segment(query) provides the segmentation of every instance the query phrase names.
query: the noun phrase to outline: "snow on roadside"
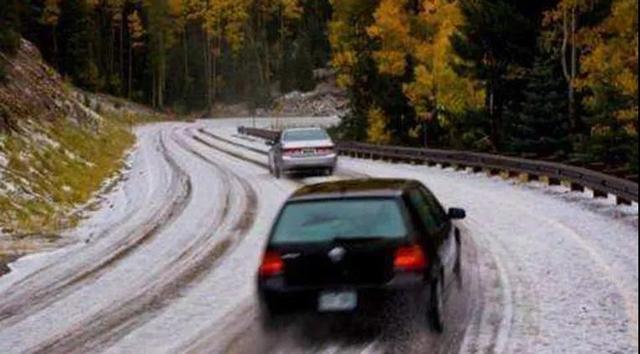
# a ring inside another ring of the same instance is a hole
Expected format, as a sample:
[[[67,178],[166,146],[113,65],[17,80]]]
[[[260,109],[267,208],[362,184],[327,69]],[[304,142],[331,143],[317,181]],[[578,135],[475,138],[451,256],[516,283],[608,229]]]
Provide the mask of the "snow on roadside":
[[[522,184],[501,178],[418,165],[393,164],[341,157],[340,167],[375,176],[419,179],[432,189],[446,205],[466,207],[469,217],[461,224],[485,261],[480,266],[484,302],[477,305],[461,352],[533,353],[582,352],[638,352],[638,205],[616,207],[611,199],[592,200],[587,193],[571,193],[564,187],[547,187],[540,184]],[[111,352],[138,352],[142,350],[181,351],[200,337],[229,331],[229,315],[251,305],[254,288],[253,277],[266,232],[279,205],[295,187],[290,181],[272,179],[266,171],[212,151],[195,143],[193,147],[213,157],[227,168],[255,184],[260,196],[256,222],[249,232],[230,253],[199,282],[188,288],[158,314],[111,345]],[[172,150],[192,176],[196,188],[206,192],[206,196],[197,196],[178,225],[162,232],[147,245],[138,249],[92,284],[86,284],[77,292],[59,300],[43,312],[34,314],[16,327],[0,329],[0,339],[5,338],[6,352],[19,350],[17,343],[27,348],[26,340],[41,341],[43,337],[72,326],[85,316],[76,306],[93,311],[130,297],[132,284],[150,282],[145,275],[133,280],[129,274],[141,274],[140,267],[147,270],[160,263],[191,239],[183,233],[202,234],[202,221],[215,209],[219,196],[219,183],[211,169],[186,153]],[[133,213],[139,223],[149,214],[146,210],[164,202],[165,171],[155,177],[153,167],[167,169],[158,161],[156,141],[147,137],[158,131],[172,131],[176,124],[146,126],[138,131],[144,139],[130,158],[131,170],[126,172],[123,183],[114,188],[98,209],[72,233],[85,241],[54,252],[26,257],[13,264],[14,272],[0,279],[0,294],[17,281],[56,262],[78,263],[95,243],[115,242],[108,231],[125,221],[133,228],[137,222],[125,220]],[[198,121],[194,128],[204,126],[213,133],[265,150],[266,146],[260,140],[248,141],[234,136],[237,125],[251,125],[252,119]],[[316,118],[288,121],[294,124],[318,124]],[[259,124],[266,127],[276,124],[274,120],[258,119]]]
[[[504,269],[505,274],[500,284],[486,284],[489,287],[500,285],[512,303],[504,305],[505,315],[511,318],[500,330],[508,333],[484,334],[489,340],[480,344],[479,351],[547,353],[566,352],[603,352],[608,351],[637,352],[638,267],[637,206],[621,208],[611,205],[607,208],[628,215],[620,219],[611,218],[609,211],[602,213],[589,207],[592,203],[585,198],[577,203],[566,203],[562,193],[554,194],[540,188],[518,185],[512,181],[505,181],[498,177],[488,178],[484,175],[456,172],[452,170],[400,164],[396,165],[357,159],[343,158],[340,163],[375,176],[415,178],[424,182],[448,205],[465,207],[470,215],[464,223],[470,231],[472,238],[495,256]],[[629,218],[635,218],[635,223],[625,221]],[[462,352],[469,352],[473,348],[467,347]]]
[[[490,280],[489,273],[498,273],[495,283],[485,284],[485,297],[494,303],[483,304],[484,311],[478,311],[477,328],[469,328],[462,352],[529,352],[534,353],[619,351],[637,352],[638,266],[638,205],[616,206],[614,197],[594,200],[589,192],[575,193],[562,186],[549,187],[539,183],[523,184],[517,181],[433,167],[383,163],[342,157],[339,165],[375,176],[416,178],[428,185],[447,203],[467,207],[470,216],[464,225],[471,229],[470,236],[495,263],[485,265],[484,274]],[[215,124],[207,129],[239,143],[266,151],[263,140],[242,138],[232,128]]]

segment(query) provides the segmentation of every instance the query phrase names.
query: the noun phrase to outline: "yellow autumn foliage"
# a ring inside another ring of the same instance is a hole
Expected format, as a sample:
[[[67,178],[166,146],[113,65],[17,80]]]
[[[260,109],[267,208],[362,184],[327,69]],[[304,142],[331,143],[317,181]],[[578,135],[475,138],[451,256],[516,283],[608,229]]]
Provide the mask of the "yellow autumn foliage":
[[[368,118],[367,141],[374,144],[389,144],[391,141],[391,135],[387,128],[387,126],[389,119],[381,109],[377,107],[372,107],[368,112]]]
[[[405,95],[413,106],[418,117],[424,119],[432,117],[435,110],[455,114],[484,105],[484,93],[477,83],[456,74],[453,67],[458,59],[453,52],[449,39],[463,19],[456,2],[441,0],[424,0],[421,12],[410,14],[407,10],[407,0],[382,0],[374,15],[374,23],[366,29],[371,39],[379,40],[381,49],[375,52],[373,56],[377,64],[379,73],[395,76],[402,76],[406,74],[407,66],[407,58],[411,58],[415,64],[413,81],[405,84],[403,88]],[[440,116],[445,126],[447,116]],[[411,25],[423,28],[419,30],[411,29]]]
[[[614,113],[616,118],[631,131],[637,133],[638,104],[638,0],[617,0],[613,2],[611,15],[604,20],[599,26],[583,31],[584,45],[585,54],[582,59],[581,68],[583,73],[577,81],[577,86],[593,93],[585,99],[587,106],[595,107],[606,103],[606,97],[601,97],[597,94],[599,86],[608,85],[614,87],[618,92],[633,102],[630,106],[622,108]]]

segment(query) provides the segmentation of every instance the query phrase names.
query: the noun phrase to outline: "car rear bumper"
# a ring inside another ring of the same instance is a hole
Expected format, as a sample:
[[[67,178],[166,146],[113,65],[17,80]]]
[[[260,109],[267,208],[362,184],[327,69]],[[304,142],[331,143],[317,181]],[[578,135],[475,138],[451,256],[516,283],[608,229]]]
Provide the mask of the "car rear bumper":
[[[337,154],[328,154],[330,155],[319,156],[297,157],[292,157],[282,156],[282,171],[294,171],[315,169],[322,168],[335,168],[337,161]]]
[[[327,291],[356,291],[358,298],[358,305],[357,309],[375,309],[381,304],[388,302],[397,303],[398,298],[403,297],[413,297],[421,293],[425,288],[425,277],[420,274],[409,273],[396,275],[391,281],[384,284],[378,285],[348,285],[344,284],[336,285],[310,286],[286,286],[283,277],[275,277],[258,281],[258,293],[260,297],[276,300],[281,303],[286,304],[291,309],[316,309],[318,304],[318,299],[321,293]]]

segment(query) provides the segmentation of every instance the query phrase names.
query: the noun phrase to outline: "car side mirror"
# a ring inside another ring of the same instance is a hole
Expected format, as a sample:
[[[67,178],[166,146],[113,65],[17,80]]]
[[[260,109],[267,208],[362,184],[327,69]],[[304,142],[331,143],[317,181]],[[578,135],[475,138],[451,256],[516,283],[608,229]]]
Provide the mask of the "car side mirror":
[[[448,215],[450,219],[456,220],[463,219],[466,217],[466,212],[464,209],[460,208],[450,208],[448,211]]]
[[[268,141],[265,141],[265,144],[268,146],[274,146],[275,144],[275,142],[270,140],[266,140]]]

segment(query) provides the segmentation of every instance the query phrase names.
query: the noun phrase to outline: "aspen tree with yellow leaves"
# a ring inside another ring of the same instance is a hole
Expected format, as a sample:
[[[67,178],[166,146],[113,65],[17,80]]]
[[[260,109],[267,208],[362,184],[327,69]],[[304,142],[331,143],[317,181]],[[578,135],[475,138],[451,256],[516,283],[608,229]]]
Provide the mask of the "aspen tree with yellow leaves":
[[[275,98],[291,91],[309,91],[317,85],[313,70],[333,68],[335,81],[349,99],[347,111],[336,131],[336,138],[394,144],[476,150],[532,156],[587,166],[595,162],[625,177],[638,174],[638,0],[134,0],[30,0],[28,6],[17,0],[4,0],[0,31],[0,49],[9,52],[18,45],[17,32],[40,47],[44,58],[75,84],[90,90],[123,96],[162,109],[183,113],[199,111],[204,115],[224,104],[244,104],[249,110],[270,109]]]

